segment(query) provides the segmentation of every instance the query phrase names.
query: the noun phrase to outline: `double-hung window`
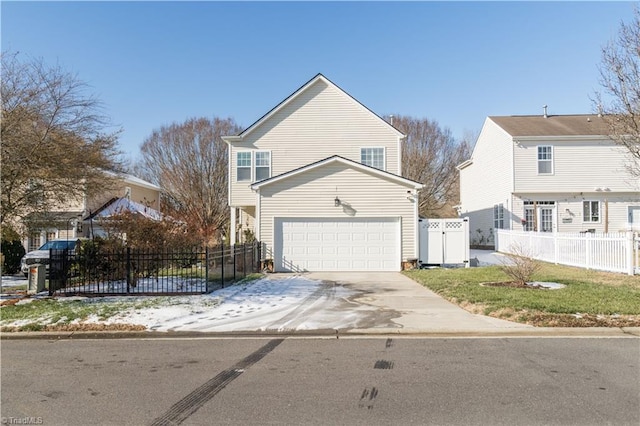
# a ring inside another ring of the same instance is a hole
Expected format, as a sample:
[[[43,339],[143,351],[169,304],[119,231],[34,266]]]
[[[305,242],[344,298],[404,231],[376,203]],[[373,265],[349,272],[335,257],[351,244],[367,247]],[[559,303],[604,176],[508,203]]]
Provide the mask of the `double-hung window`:
[[[537,149],[538,174],[553,174],[553,146],[538,146]]]
[[[504,208],[503,204],[496,204],[498,205],[494,205],[494,229],[504,229]]]
[[[255,181],[259,181],[267,179],[271,176],[271,170],[270,151],[255,151]]]
[[[260,181],[271,177],[271,157],[269,151],[238,151],[236,159],[236,181],[240,182],[243,181]]]
[[[385,170],[384,148],[361,148],[361,163],[365,165],[373,167],[381,170]]]
[[[251,151],[244,151],[240,152],[237,152],[237,163],[236,165],[237,181],[251,181],[252,155]]]
[[[583,201],[583,222],[600,222],[599,205],[599,201]]]

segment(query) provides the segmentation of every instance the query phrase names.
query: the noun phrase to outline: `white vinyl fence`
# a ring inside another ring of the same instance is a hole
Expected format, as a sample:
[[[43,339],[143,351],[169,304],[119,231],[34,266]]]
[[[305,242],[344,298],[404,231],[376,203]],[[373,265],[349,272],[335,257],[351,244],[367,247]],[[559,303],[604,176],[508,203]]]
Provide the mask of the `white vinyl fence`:
[[[513,252],[514,247],[519,247],[525,253],[536,259],[554,263],[606,271],[626,273],[630,275],[640,272],[640,235],[631,231],[616,233],[554,233],[504,230],[497,229],[495,233],[495,243],[496,251],[506,253]]]
[[[469,222],[468,218],[451,218],[447,219],[419,219],[419,266],[427,265],[462,264],[466,267],[470,267],[469,258],[470,254],[469,235]]]

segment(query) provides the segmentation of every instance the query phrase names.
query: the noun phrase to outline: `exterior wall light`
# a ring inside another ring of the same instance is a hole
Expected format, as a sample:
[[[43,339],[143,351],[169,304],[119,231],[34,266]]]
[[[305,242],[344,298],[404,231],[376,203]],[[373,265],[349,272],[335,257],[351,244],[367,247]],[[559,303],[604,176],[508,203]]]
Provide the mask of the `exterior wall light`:
[[[341,206],[341,200],[336,196],[335,200],[334,201],[334,206],[337,207]]]

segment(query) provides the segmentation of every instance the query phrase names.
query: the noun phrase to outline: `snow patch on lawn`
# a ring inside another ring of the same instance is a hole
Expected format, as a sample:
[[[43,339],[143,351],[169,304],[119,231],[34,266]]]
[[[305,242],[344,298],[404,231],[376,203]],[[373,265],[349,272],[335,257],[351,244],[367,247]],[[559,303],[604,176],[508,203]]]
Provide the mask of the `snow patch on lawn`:
[[[283,277],[269,277],[246,283],[241,283],[203,295],[175,296],[142,296],[132,297],[120,296],[93,298],[59,298],[57,302],[62,303],[74,300],[82,300],[86,303],[122,303],[122,309],[116,314],[104,320],[94,314],[83,320],[75,323],[118,324],[142,325],[153,331],[231,331],[302,330],[344,328],[352,326],[357,323],[362,311],[356,308],[348,314],[341,310],[335,308],[355,293],[341,286],[336,286],[296,275]],[[3,323],[2,326],[20,326],[22,321],[17,321],[12,323]]]

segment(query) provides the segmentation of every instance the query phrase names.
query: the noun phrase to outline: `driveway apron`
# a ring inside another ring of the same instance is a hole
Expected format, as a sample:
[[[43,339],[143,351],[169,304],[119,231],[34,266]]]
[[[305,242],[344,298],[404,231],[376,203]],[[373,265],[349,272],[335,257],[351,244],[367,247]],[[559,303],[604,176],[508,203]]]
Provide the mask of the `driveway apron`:
[[[347,310],[354,307],[350,304],[363,305],[372,308],[367,320],[353,332],[380,333],[414,333],[480,332],[503,331],[507,329],[533,329],[531,326],[471,313],[455,305],[400,273],[394,272],[312,272],[304,275],[309,278],[334,283],[356,292],[343,307]]]

